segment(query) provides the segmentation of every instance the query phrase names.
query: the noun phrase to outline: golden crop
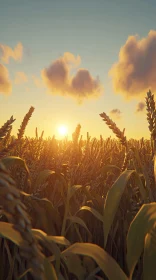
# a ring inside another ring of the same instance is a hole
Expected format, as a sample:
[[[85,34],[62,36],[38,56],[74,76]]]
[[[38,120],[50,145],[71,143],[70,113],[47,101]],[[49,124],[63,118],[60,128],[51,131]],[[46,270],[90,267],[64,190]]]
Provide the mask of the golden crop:
[[[89,132],[85,141],[81,135],[81,126],[78,125],[72,135],[72,141],[60,140],[53,138],[43,139],[43,131],[40,138],[36,127],[36,138],[24,137],[24,133],[29,120],[34,110],[32,106],[24,118],[18,132],[17,137],[11,136],[12,125],[14,121],[13,116],[0,128],[0,280],[34,279],[39,280],[64,279],[92,280],[91,279],[128,280],[137,279],[152,280],[156,279],[156,267],[155,263],[156,251],[156,190],[154,174],[155,166],[156,140],[156,113],[154,95],[149,91],[146,98],[147,119],[151,136],[150,140],[142,139],[138,141],[133,139],[128,141],[125,135],[125,130],[121,131],[116,125],[104,112],[100,114],[101,119],[105,122],[114,133],[118,139],[103,139],[102,134],[99,139],[89,137]]]

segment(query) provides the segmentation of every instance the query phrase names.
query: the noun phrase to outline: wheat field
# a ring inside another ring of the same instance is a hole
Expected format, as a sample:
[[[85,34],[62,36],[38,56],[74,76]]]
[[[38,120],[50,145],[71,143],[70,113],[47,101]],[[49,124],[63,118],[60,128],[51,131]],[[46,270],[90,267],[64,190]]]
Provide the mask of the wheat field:
[[[152,137],[148,141],[143,138],[139,140],[132,139],[128,141],[124,130],[120,130],[116,125],[104,112],[99,115],[99,121],[103,121],[114,133],[115,138],[104,139],[101,132],[100,139],[92,138],[88,132],[85,141],[81,135],[81,127],[79,123],[72,135],[72,140],[57,140],[53,138],[43,139],[43,132],[39,137],[36,127],[36,135],[33,139],[23,135],[34,110],[32,106],[22,121],[16,137],[11,136],[14,120],[13,116],[0,127],[0,280],[23,279],[49,280],[54,279],[66,280],[70,279],[79,280],[107,279],[112,280],[129,280],[133,279],[144,280],[156,280],[156,268],[155,264],[156,250],[156,197],[155,174],[156,132],[156,113],[154,95],[149,91],[146,97],[147,123]]]

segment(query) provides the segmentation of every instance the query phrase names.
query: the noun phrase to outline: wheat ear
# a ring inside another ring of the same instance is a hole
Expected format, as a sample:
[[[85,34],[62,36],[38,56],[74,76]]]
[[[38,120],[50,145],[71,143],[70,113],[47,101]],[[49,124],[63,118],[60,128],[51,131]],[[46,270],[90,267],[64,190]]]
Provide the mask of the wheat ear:
[[[101,118],[102,116],[103,122],[104,120],[109,127],[119,139],[121,144],[125,146],[126,148],[127,146],[127,140],[125,135],[124,137],[125,128],[122,133],[122,131],[120,131],[120,129],[116,126],[115,122],[112,121],[107,114],[103,112],[103,113],[100,114]]]
[[[30,118],[31,117],[34,110],[34,107],[30,107],[29,111],[28,112],[25,116],[20,127],[20,129],[18,129],[18,135],[17,133],[18,140],[22,138],[24,134],[25,130],[26,127]]]
[[[37,241],[33,235],[31,228],[31,223],[29,218],[27,214],[25,205],[21,202],[20,198],[20,194],[17,188],[16,188],[14,180],[11,178],[4,165],[0,161],[0,204],[2,207],[2,212],[8,217],[8,221],[12,223],[14,228],[20,233],[23,239],[23,243],[21,243],[20,248],[20,254],[27,260],[28,266],[31,270],[31,272],[35,280],[44,280],[44,268],[43,266],[44,256],[41,252],[41,249]]]
[[[12,115],[11,117],[0,129],[0,140],[2,140],[7,134],[12,127],[12,123],[16,120],[15,119],[14,120]]]

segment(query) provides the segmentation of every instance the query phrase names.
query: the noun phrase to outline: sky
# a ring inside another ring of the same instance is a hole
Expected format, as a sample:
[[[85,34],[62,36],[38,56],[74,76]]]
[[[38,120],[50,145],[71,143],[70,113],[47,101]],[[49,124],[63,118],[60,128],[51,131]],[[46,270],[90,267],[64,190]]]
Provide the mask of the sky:
[[[3,125],[12,115],[16,120],[13,125],[12,135],[16,135],[22,121],[31,106],[36,108],[25,131],[26,136],[35,137],[35,130],[37,126],[39,135],[44,129],[44,137],[56,136],[59,140],[58,127],[63,124],[68,126],[68,137],[70,138],[77,125],[81,123],[81,134],[86,138],[87,131],[93,137],[99,138],[101,134],[105,138],[113,135],[111,131],[98,115],[104,111],[117,125],[122,131],[125,127],[125,135],[129,138],[139,139],[143,137],[149,139],[148,125],[146,117],[145,95],[150,88],[153,94],[156,89],[156,23],[155,19],[156,9],[155,0],[146,1],[142,0],[57,0],[30,0],[26,1],[16,0],[0,0],[0,125]]]

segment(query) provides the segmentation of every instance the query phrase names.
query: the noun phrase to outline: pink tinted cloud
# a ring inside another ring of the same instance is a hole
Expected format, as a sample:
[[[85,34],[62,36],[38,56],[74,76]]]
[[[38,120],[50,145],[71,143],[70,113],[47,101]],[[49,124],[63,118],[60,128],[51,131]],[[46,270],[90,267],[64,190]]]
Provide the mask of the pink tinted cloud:
[[[114,109],[110,111],[110,116],[116,119],[120,119],[121,118],[121,114],[122,114],[120,110],[118,109]]]
[[[146,102],[139,102],[137,105],[136,109],[136,113],[143,112],[144,111],[146,106],[145,103]]]
[[[137,36],[129,36],[125,44],[120,49],[118,62],[114,64],[108,74],[112,77],[113,87],[115,92],[123,95],[127,99],[137,98],[141,96],[145,96],[145,95],[149,88],[154,91],[156,88],[156,30],[151,30],[145,38],[141,39]]]
[[[3,63],[4,63],[8,64],[10,59],[11,58],[15,60],[16,61],[21,61],[23,54],[23,47],[22,43],[19,42],[14,48],[14,49],[6,45],[0,44],[0,57]]]
[[[1,94],[10,95],[11,91],[12,91],[12,87],[11,82],[9,79],[9,74],[7,68],[1,64],[0,65],[0,92]]]
[[[84,99],[95,98],[99,97],[103,91],[103,87],[99,80],[100,79],[95,78],[90,74],[89,70],[80,68],[76,70],[76,72],[73,76],[70,71],[74,68],[78,68],[81,62],[80,56],[75,57],[72,53],[64,53],[64,55],[53,62],[51,64],[49,67],[42,70],[41,75],[43,82],[48,89],[51,94],[59,95],[63,95],[70,96],[78,100],[80,104]]]

